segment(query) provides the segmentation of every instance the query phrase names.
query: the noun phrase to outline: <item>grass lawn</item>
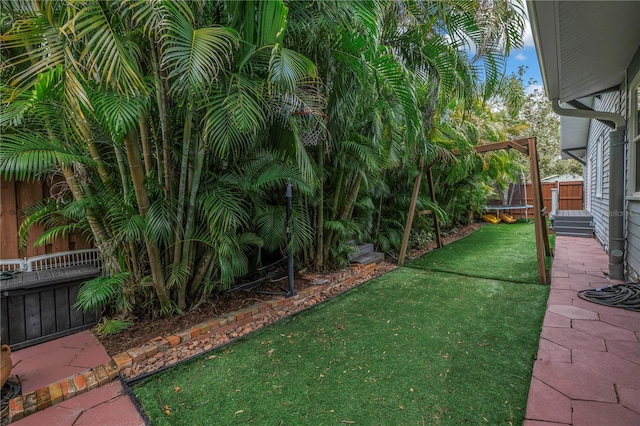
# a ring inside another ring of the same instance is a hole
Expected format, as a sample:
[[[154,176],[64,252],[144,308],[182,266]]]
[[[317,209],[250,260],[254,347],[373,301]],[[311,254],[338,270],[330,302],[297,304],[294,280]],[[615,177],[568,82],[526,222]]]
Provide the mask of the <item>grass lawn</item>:
[[[455,273],[462,275],[522,283],[538,283],[538,279],[534,223],[519,222],[512,224],[486,225],[463,239],[442,249],[429,253],[407,264],[407,267]]]
[[[227,425],[253,423],[263,425],[321,425],[354,424],[366,425],[499,424],[521,424],[524,416],[532,366],[537,347],[548,291],[544,286],[475,278],[450,273],[409,267],[391,272],[318,306],[252,334],[242,340],[150,378],[133,389],[154,425]],[[533,271],[524,273],[522,263],[514,265],[513,277],[536,277],[535,253],[527,249],[534,237],[532,226],[507,227],[511,232],[486,233],[496,227],[487,227],[445,248],[449,254],[437,261],[441,270],[452,270],[445,258],[472,270],[471,262],[484,268],[491,254],[475,257],[466,262],[461,257],[474,252],[454,248],[492,237],[496,246],[511,246],[504,253],[508,258],[493,257],[492,261],[504,270],[513,256],[524,259],[525,249],[533,259],[529,266]]]

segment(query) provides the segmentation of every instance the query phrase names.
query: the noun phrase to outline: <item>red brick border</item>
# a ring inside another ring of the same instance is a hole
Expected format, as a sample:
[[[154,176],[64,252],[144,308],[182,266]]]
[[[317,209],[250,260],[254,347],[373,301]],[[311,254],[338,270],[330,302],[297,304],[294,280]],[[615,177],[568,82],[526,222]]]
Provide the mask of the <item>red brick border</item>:
[[[226,333],[229,338],[215,347],[221,346],[246,334],[245,329],[238,330],[236,328],[260,318],[277,308],[284,314],[274,320],[287,317],[315,305],[319,300],[313,300],[315,296],[329,294],[330,297],[340,294],[347,290],[337,288],[342,284],[347,284],[359,278],[361,274],[377,266],[374,262],[365,266],[358,265],[326,275],[311,275],[306,277],[314,282],[311,287],[301,290],[294,297],[273,299],[261,302],[241,310],[229,313],[170,336],[157,336],[143,345],[113,356],[109,362],[66,378],[62,380],[24,395],[13,398],[9,402],[8,423],[16,421],[29,415],[113,381],[122,373],[127,375],[135,365],[153,357],[159,353],[208,335]],[[203,351],[212,349],[214,345],[207,345]]]

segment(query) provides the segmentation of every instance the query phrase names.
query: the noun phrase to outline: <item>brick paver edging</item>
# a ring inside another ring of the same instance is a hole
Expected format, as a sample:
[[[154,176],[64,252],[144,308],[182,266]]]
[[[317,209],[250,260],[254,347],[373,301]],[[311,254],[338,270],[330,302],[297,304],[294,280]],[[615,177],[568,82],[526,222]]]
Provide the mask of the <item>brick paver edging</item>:
[[[11,399],[8,404],[9,409],[8,416],[8,423],[12,422],[66,400],[112,382],[119,376],[119,371],[116,363],[112,359],[108,362],[96,367],[66,378],[50,385]]]
[[[221,346],[246,334],[240,327],[265,316],[265,314],[278,310],[279,314],[270,316],[270,323],[289,316],[308,308],[324,300],[315,297],[322,295],[333,297],[353,287],[347,285],[359,279],[360,275],[378,265],[374,263],[365,266],[357,265],[326,275],[308,276],[315,285],[299,291],[293,297],[273,299],[257,303],[247,308],[226,314],[207,322],[196,325],[187,330],[165,337],[159,336],[150,340],[145,344],[116,355],[108,362],[102,365],[71,376],[53,384],[14,398],[9,401],[8,422],[16,421],[36,412],[111,382],[121,375],[130,378],[136,375],[131,373],[136,365],[168,350],[204,337],[209,337],[214,334],[223,334],[219,344],[205,346],[201,353]],[[261,328],[268,324],[255,326],[251,331]]]

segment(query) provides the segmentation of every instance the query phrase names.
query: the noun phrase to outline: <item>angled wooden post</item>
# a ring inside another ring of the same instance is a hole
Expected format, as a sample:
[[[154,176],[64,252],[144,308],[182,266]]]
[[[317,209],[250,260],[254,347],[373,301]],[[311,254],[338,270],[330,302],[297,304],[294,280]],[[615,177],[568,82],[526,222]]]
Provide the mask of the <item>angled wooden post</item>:
[[[430,193],[431,200],[434,205],[437,204],[434,186],[433,179],[432,168],[430,165],[427,170],[428,174],[428,181]],[[437,215],[434,210],[433,215],[434,223],[435,227],[437,248],[443,248],[443,243],[441,237],[439,222]]]
[[[537,259],[539,280],[540,284],[549,284],[549,278],[546,267],[546,255],[551,255],[550,251],[547,232],[545,215],[538,164],[538,157],[535,138],[529,138],[528,143],[528,147],[530,163],[530,171],[533,194],[534,222],[535,230]]]
[[[403,265],[405,260],[411,229],[420,188],[424,164],[424,158],[422,155],[419,160],[418,169],[418,174],[414,181],[414,186],[411,200],[404,230],[402,243],[399,254],[398,263],[399,267]]]

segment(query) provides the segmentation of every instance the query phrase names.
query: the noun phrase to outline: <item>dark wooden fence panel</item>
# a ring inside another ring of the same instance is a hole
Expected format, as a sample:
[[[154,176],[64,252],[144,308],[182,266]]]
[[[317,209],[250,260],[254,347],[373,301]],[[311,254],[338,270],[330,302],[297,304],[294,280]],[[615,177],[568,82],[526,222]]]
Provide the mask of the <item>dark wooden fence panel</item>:
[[[99,275],[99,269],[91,264],[71,267],[17,274],[10,280],[0,281],[1,332],[2,342],[8,344],[15,350],[63,336],[95,325],[100,317],[96,312],[85,313],[72,307],[76,300],[81,284]]]

